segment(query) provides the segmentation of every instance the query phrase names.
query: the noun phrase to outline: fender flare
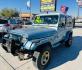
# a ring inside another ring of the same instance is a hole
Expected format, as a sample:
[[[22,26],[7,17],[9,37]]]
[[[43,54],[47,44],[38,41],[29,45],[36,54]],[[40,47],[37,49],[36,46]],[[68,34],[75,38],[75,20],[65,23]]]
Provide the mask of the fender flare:
[[[40,45],[36,47],[35,51],[40,50],[41,50],[41,48],[45,47],[47,45],[51,46],[49,47],[52,48],[52,46],[50,42],[46,42],[46,43]]]

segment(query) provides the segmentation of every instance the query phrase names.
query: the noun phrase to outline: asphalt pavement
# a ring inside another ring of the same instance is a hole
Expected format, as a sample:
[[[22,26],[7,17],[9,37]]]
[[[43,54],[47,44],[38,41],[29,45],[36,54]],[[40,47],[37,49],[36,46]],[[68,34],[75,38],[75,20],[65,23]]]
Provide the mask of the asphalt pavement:
[[[63,46],[58,47],[53,50],[53,54],[52,59],[46,70],[82,70],[82,27],[77,27],[73,29],[73,43],[71,47],[69,48],[67,48]],[[21,61],[19,60],[17,56],[13,56],[11,53],[7,53],[1,46],[1,43],[0,45],[0,70],[37,70],[37,68],[33,66],[32,59]]]

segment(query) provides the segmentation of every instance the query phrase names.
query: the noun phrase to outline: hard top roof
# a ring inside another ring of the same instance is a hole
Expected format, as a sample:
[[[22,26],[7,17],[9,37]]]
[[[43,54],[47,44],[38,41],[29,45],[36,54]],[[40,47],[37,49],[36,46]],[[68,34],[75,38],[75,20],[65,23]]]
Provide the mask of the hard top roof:
[[[39,14],[36,16],[40,16],[49,15],[60,15],[60,13],[55,12],[53,13],[47,13]],[[62,13],[62,15],[63,15],[63,14]]]

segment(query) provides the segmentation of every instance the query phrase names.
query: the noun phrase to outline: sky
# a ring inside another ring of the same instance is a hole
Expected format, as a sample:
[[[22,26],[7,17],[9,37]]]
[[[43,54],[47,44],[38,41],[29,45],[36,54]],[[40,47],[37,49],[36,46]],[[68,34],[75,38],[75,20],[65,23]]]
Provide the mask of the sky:
[[[0,0],[0,10],[4,8],[16,8],[18,11],[23,12],[30,12],[29,8],[28,10],[27,7],[27,1],[29,0]],[[77,16],[78,10],[78,8],[76,0],[57,0],[57,12],[60,12],[60,7],[63,5],[67,6],[68,7],[69,7],[68,13],[66,13],[73,16]],[[40,13],[40,0],[31,0],[31,4],[32,6],[31,7],[32,13]],[[81,11],[82,13],[82,9],[80,7],[80,14],[82,17]]]

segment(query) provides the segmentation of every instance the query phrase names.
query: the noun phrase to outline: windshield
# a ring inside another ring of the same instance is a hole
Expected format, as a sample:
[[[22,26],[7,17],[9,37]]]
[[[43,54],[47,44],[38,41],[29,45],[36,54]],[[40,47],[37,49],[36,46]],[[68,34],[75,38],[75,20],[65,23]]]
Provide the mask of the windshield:
[[[29,20],[24,20],[23,23],[24,21],[24,25],[32,25],[32,22]]]
[[[12,24],[16,24],[16,20],[14,19],[10,19],[10,23]]]
[[[9,22],[6,20],[0,20],[0,24],[5,24]]]
[[[58,15],[51,15],[47,16],[36,16],[34,20],[34,23],[37,24],[57,24],[58,20]]]

